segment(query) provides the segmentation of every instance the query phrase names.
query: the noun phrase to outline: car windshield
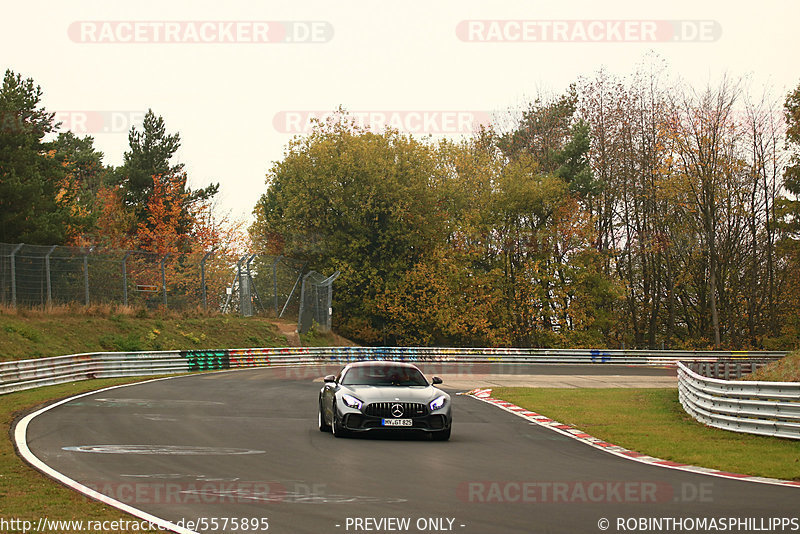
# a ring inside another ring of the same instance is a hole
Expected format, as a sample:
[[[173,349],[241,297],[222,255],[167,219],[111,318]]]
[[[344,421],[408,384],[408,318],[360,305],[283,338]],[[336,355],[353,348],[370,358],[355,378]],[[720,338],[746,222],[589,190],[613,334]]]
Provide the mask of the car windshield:
[[[386,365],[355,366],[346,372],[341,381],[343,385],[399,386],[427,386],[428,383],[423,374],[417,369],[413,367]]]

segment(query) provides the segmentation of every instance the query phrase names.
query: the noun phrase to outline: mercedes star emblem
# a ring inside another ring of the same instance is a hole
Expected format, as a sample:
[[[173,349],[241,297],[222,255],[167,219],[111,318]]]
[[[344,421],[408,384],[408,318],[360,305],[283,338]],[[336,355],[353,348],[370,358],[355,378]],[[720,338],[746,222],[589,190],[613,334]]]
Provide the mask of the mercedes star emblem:
[[[402,417],[404,413],[403,408],[401,404],[393,404],[391,407],[391,412],[393,417],[397,418]]]

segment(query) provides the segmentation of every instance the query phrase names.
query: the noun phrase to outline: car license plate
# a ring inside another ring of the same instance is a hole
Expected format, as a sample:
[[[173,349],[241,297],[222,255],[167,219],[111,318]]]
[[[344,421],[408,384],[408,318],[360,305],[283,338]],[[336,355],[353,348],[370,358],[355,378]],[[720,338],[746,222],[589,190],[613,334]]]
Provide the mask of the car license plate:
[[[397,426],[408,427],[412,426],[412,419],[383,419],[382,423],[384,427],[385,426]]]

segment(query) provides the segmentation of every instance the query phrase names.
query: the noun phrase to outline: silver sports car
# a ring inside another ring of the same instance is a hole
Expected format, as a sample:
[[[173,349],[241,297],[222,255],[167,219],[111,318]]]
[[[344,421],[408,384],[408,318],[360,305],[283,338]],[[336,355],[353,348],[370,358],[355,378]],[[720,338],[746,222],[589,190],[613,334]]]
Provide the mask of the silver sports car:
[[[421,431],[429,433],[433,439],[446,440],[450,437],[452,420],[450,395],[433,386],[442,383],[441,379],[435,376],[430,384],[423,374],[416,366],[406,363],[390,361],[366,361],[348,364],[336,375],[326,376],[319,397],[319,429],[324,432],[332,430],[336,438],[352,433],[376,431],[395,432],[403,430]]]

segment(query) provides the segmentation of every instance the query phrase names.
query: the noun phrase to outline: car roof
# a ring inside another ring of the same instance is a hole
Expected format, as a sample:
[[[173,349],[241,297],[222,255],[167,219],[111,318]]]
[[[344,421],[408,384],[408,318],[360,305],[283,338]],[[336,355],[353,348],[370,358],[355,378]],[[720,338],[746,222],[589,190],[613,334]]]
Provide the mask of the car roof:
[[[347,369],[361,367],[384,366],[390,366],[397,367],[418,369],[415,365],[405,362],[390,360],[369,360],[365,361],[354,362],[349,364],[344,368]]]

